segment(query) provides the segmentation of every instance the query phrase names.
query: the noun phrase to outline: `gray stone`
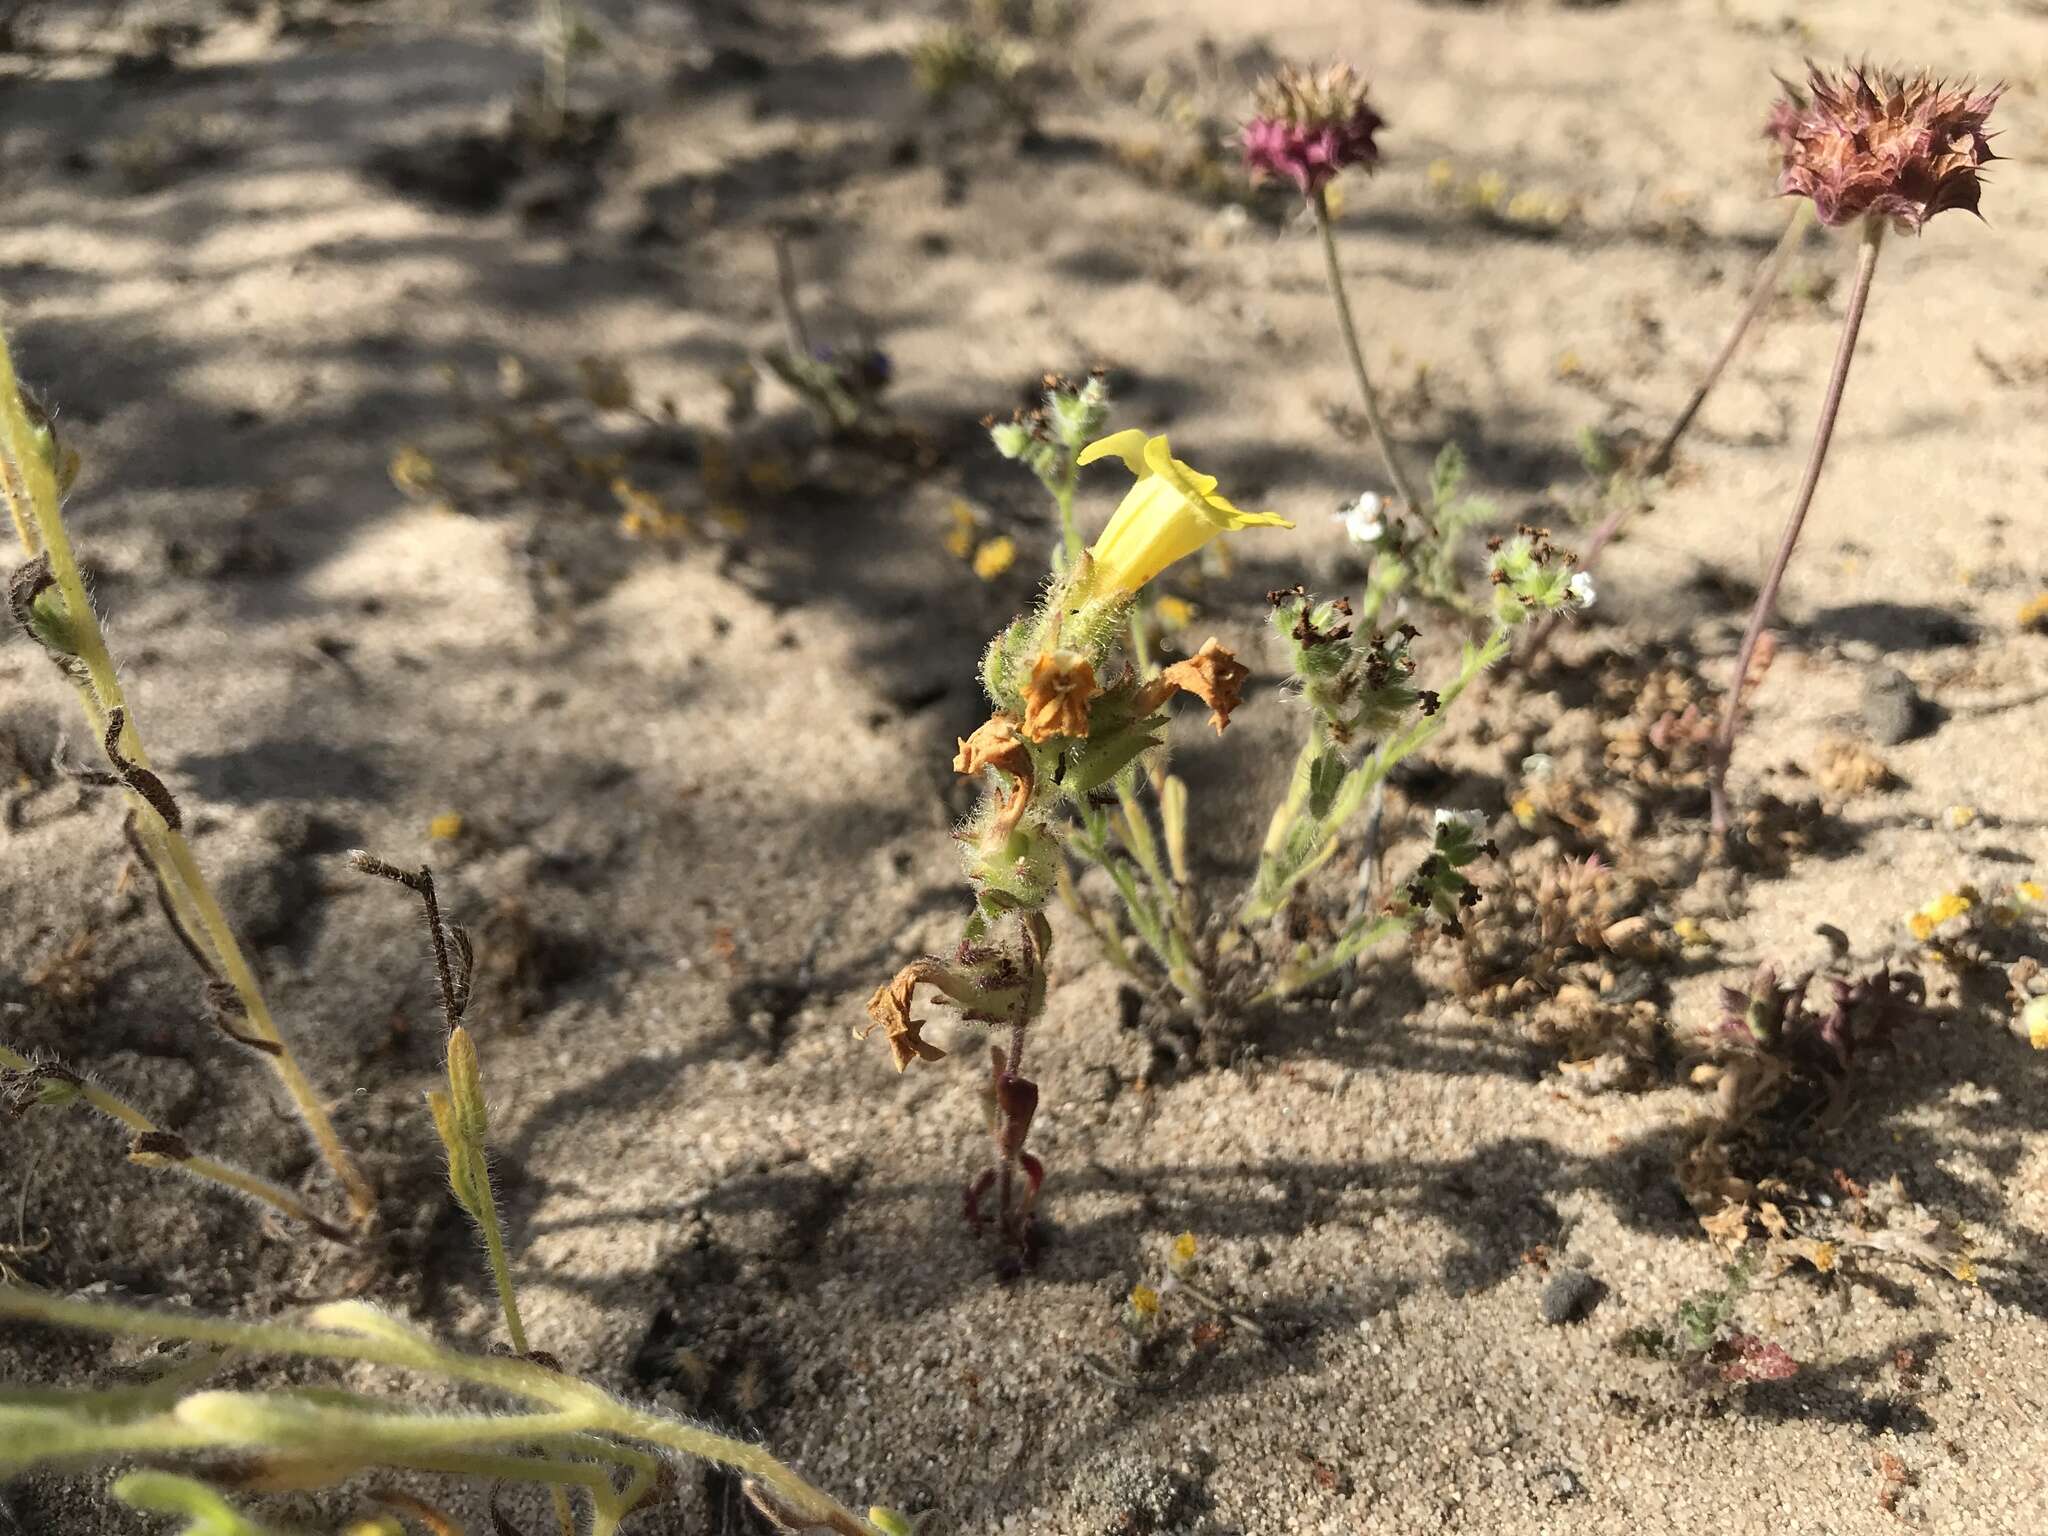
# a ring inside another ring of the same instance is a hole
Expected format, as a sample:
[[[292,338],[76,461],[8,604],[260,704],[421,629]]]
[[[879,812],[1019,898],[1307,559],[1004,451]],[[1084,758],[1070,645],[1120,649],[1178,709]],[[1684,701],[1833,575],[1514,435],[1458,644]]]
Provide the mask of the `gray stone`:
[[[1866,674],[1861,707],[1865,727],[1873,741],[1881,745],[1896,745],[1924,733],[1927,713],[1924,702],[1912,681],[1896,667],[1879,667]]]
[[[1543,1290],[1540,1303],[1540,1313],[1544,1323],[1559,1326],[1581,1320],[1597,1302],[1604,1289],[1600,1282],[1587,1271],[1576,1268],[1561,1268],[1552,1275]]]

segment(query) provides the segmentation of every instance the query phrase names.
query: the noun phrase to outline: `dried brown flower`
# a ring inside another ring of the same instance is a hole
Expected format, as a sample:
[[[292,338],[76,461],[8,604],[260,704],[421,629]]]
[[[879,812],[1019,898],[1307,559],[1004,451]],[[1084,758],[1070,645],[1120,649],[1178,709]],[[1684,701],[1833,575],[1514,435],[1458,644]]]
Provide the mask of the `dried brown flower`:
[[[1086,738],[1089,729],[1088,704],[1101,692],[1091,661],[1077,652],[1055,651],[1043,653],[1035,660],[1025,694],[1024,734],[1035,743],[1056,736]]]
[[[1138,713],[1145,716],[1158,710],[1175,691],[1187,692],[1200,698],[1211,710],[1210,721],[1219,735],[1226,729],[1231,713],[1240,704],[1242,685],[1251,672],[1212,636],[1195,655],[1164,669],[1159,676],[1148,683],[1140,695]]]
[[[866,1009],[870,1023],[855,1030],[856,1038],[865,1039],[876,1026],[884,1030],[896,1069],[901,1073],[913,1060],[936,1061],[944,1058],[946,1052],[921,1037],[922,1022],[911,1013],[916,986],[933,981],[945,969],[935,960],[921,959],[906,966],[870,996]]]
[[[1934,214],[1953,208],[1977,212],[1981,192],[1980,169],[1995,157],[1983,129],[2004,88],[2001,84],[1982,92],[1923,73],[1903,75],[1866,66],[1845,68],[1836,76],[1810,65],[1806,92],[1786,83],[1786,98],[1774,104],[1764,132],[1782,151],[1781,195],[1809,197],[1821,222],[1837,227],[1867,216],[1890,219],[1901,233],[1917,232]]]
[[[953,763],[956,773],[973,777],[988,768],[995,768],[1019,778],[1030,779],[1032,770],[1029,751],[1018,733],[1018,722],[1012,714],[998,711],[966,738],[958,741],[958,750]]]

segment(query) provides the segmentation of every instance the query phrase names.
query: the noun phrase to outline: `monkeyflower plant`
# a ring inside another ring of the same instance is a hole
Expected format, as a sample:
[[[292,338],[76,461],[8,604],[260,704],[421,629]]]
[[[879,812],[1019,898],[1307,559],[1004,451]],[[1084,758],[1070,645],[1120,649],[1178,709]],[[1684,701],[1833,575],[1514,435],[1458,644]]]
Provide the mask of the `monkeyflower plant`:
[[[1745,631],[1709,763],[1712,829],[1717,842],[1725,841],[1731,822],[1726,779],[1741,718],[1739,692],[1755,657],[1822,473],[1887,229],[1916,236],[1935,215],[1953,209],[1979,211],[1982,167],[1995,159],[1985,127],[2004,86],[1981,91],[1922,73],[1904,74],[1855,65],[1832,74],[1810,65],[1806,91],[1788,85],[1767,119],[1766,134],[1781,150],[1780,195],[1808,200],[1818,221],[1829,228],[1854,227],[1858,232],[1858,257],[1838,347],[1804,474]]]
[[[953,769],[983,785],[981,801],[957,832],[974,903],[953,951],[915,958],[872,994],[862,1034],[880,1030],[898,1070],[944,1058],[917,1006],[932,999],[993,1034],[985,1101],[994,1155],[967,1188],[969,1220],[1000,1232],[1012,1265],[1030,1254],[1031,1217],[1046,1171],[1026,1145],[1040,1090],[1025,1071],[1031,1028],[1045,1007],[1050,902],[1062,895],[1125,975],[1202,1025],[1274,1003],[1331,974],[1371,946],[1434,920],[1453,930],[1478,893],[1462,871],[1488,848],[1476,816],[1439,812],[1428,850],[1411,877],[1378,908],[1339,922],[1322,943],[1291,943],[1273,930],[1394,766],[1432,739],[1459,693],[1507,653],[1513,633],[1533,617],[1577,604],[1584,589],[1542,530],[1523,529],[1493,548],[1491,630],[1436,688],[1420,685],[1413,627],[1361,632],[1349,598],[1319,600],[1298,586],[1268,595],[1304,727],[1304,741],[1247,891],[1204,909],[1190,869],[1189,791],[1168,765],[1169,709],[1178,698],[1197,701],[1220,736],[1241,706],[1250,668],[1213,636],[1190,655],[1161,664],[1148,656],[1134,619],[1141,596],[1160,573],[1228,534],[1273,537],[1293,524],[1274,513],[1243,510],[1222,493],[1218,480],[1177,457],[1167,437],[1130,428],[1101,436],[1110,405],[1100,378],[1078,385],[1054,379],[1039,411],[990,427],[998,451],[1029,466],[1054,495],[1064,529],[1041,602],[994,637],[980,668],[991,713],[958,747]],[[1082,470],[1117,464],[1130,480],[1094,542],[1081,547],[1073,501]],[[1075,865],[1099,867],[1119,907],[1099,911],[1083,896]]]

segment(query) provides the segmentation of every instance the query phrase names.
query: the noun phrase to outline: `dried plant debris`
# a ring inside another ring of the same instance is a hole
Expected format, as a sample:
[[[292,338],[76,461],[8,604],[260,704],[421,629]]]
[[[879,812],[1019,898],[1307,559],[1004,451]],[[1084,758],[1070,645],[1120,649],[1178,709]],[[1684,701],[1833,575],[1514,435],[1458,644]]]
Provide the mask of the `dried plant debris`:
[[[2048,888],[2029,878],[1987,889],[1968,883],[1936,893],[1905,917],[1906,926],[1928,965],[1961,981],[1985,978],[2030,959],[2038,964],[2048,957],[2048,931],[2044,931],[2044,917],[2048,917]]]
[[[1661,1058],[1663,974],[1679,947],[1673,931],[1649,911],[1655,894],[1642,880],[1620,875],[1598,856],[1567,857],[1547,841],[1521,848],[1496,863],[1494,877],[1481,883],[1484,900],[1464,942],[1455,945],[1451,989],[1478,1014],[1520,1022],[1540,1042],[1563,1053],[1562,1069],[1576,1088],[1589,1091],[1648,1085]]]
[[[1958,1226],[1911,1200],[1899,1175],[1866,1187],[1839,1168],[1824,1168],[1804,1159],[1790,1160],[1780,1172],[1758,1173],[1744,1161],[1754,1155],[1754,1146],[1709,1135],[1680,1163],[1679,1186],[1711,1240],[1732,1253],[1760,1240],[1764,1259],[1778,1271],[1796,1265],[1829,1274],[1856,1254],[1904,1262],[1976,1285],[1978,1270],[1973,1246]]]
[[[1861,743],[1847,738],[1831,738],[1821,743],[1811,770],[1812,776],[1828,801],[1839,803],[1896,788],[1901,781],[1884,760]]]

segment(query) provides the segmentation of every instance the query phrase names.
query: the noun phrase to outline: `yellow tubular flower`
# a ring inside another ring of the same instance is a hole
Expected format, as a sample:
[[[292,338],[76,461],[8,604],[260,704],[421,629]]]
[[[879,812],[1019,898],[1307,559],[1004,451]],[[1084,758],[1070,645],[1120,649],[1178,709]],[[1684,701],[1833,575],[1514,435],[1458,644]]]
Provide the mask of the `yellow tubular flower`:
[[[1137,480],[1089,552],[1093,562],[1095,590],[1135,593],[1167,566],[1194,553],[1222,533],[1257,525],[1292,527],[1292,523],[1273,514],[1244,512],[1216,493],[1217,480],[1172,457],[1167,438],[1131,429],[1100,439],[1083,449],[1077,461],[1084,466],[1107,456],[1121,457]]]

